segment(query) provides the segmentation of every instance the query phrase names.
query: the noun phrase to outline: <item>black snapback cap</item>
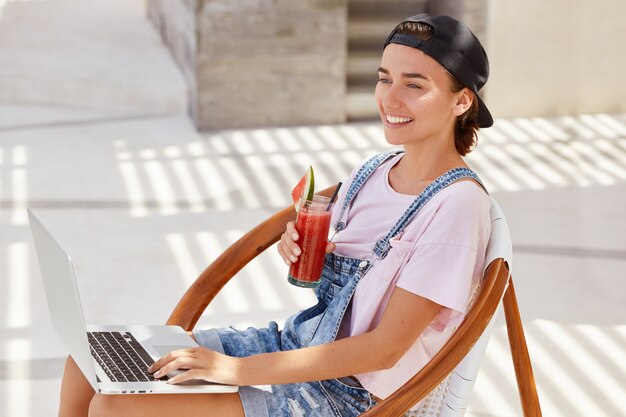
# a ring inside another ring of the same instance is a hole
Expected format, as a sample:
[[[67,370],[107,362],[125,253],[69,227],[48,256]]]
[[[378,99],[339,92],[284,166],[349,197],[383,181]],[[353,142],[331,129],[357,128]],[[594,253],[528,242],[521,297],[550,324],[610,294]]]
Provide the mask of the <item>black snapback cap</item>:
[[[479,103],[478,120],[479,127],[487,128],[493,125],[493,119],[488,109],[478,93],[487,81],[489,73],[489,65],[487,56],[480,42],[472,32],[463,24],[448,16],[437,16],[426,14],[418,14],[402,21],[390,34],[385,42],[384,47],[392,43],[399,44],[415,48],[420,50],[434,59],[450,72],[460,83],[474,92]],[[423,23],[433,27],[433,37],[428,40],[420,40],[415,35],[397,33],[399,26],[405,22]]]

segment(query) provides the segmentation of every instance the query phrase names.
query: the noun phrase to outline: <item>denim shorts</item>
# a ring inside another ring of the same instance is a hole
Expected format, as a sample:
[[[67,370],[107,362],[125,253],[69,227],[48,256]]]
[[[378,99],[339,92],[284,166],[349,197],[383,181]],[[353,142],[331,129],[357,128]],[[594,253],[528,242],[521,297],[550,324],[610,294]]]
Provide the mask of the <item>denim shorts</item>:
[[[376,404],[370,393],[360,386],[356,380],[347,377],[336,379],[299,383],[262,386],[244,386],[238,389],[246,417],[356,417]],[[194,331],[194,335],[199,345],[231,356],[242,357],[263,353],[280,351],[280,333],[276,323],[271,322],[267,328],[258,329],[250,328],[242,331],[230,328]]]

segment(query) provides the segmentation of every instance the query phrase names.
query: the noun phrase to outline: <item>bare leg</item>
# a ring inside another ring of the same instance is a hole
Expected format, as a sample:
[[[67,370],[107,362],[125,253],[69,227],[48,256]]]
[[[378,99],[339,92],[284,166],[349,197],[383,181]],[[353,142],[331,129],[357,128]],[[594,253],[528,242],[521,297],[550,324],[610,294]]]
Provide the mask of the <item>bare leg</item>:
[[[98,394],[93,397],[89,411],[89,417],[109,417],[113,416],[136,417],[169,417],[174,416],[197,417],[245,417],[240,397],[236,392],[232,394],[190,394],[180,395],[158,394],[151,395],[147,394],[131,395],[108,395]]]
[[[61,388],[59,417],[87,417],[90,403],[95,393],[93,389],[82,373],[70,355],[66,362]]]
[[[61,398],[59,412],[59,417],[98,417],[123,416],[127,417],[144,416],[157,417],[162,416],[183,415],[187,417],[201,416],[238,417],[245,417],[239,394],[196,394],[174,395],[163,394],[147,395],[108,395],[96,394],[72,358],[68,357],[65,368],[61,388]]]
[[[95,393],[93,389],[80,370],[80,369],[70,355],[66,361],[62,382],[60,397],[59,417],[70,417],[81,416],[83,417],[88,415],[89,405]],[[193,334],[190,330],[187,334],[195,340]]]

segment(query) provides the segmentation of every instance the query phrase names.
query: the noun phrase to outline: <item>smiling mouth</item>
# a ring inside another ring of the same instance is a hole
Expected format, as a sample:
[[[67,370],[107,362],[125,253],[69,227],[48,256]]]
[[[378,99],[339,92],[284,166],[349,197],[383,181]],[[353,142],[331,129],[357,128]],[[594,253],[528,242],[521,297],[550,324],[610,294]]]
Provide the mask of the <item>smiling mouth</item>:
[[[399,125],[406,124],[414,120],[412,118],[396,116],[392,116],[387,114],[386,117],[386,121],[391,124],[395,125]]]

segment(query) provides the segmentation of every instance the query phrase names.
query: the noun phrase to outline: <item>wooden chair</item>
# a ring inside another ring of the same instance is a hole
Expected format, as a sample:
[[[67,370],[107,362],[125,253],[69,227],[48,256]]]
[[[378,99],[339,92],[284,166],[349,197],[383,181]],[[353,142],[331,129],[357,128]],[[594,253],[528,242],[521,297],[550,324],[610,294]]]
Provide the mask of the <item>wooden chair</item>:
[[[494,314],[499,304],[503,303],[511,351],[524,417],[541,417],[541,412],[529,356],[510,272],[512,253],[509,231],[506,221],[496,202],[492,200],[491,216],[492,232],[487,253],[485,273],[479,290],[465,319],[444,346],[421,371],[389,397],[362,415],[364,417],[399,417],[404,415],[445,417],[462,416],[465,412],[491,330]],[[183,296],[166,323],[180,326],[187,330],[192,330],[207,306],[230,279],[249,262],[279,239],[288,221],[295,219],[295,212],[291,206],[278,212],[254,228],[233,244],[205,269]],[[330,195],[333,187],[325,190],[319,194]]]

